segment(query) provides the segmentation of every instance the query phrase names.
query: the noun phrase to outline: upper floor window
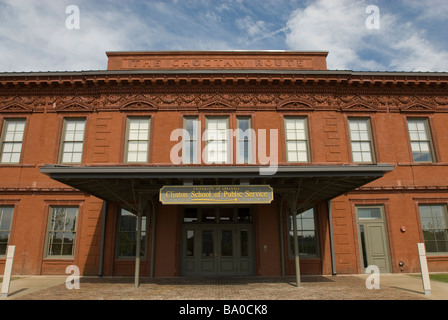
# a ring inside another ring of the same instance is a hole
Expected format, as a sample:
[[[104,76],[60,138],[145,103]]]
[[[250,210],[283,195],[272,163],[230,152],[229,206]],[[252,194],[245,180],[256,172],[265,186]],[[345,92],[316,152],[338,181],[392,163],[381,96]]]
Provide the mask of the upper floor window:
[[[60,163],[81,163],[82,161],[83,146],[84,142],[85,124],[86,120],[77,118],[65,118],[64,121],[61,148]]]
[[[206,157],[205,161],[207,164],[216,163],[228,163],[230,154],[229,153],[230,148],[229,143],[229,117],[209,117],[206,120],[205,149],[206,147],[205,156]]]
[[[353,118],[348,120],[349,122],[350,138],[351,142],[352,156],[353,162],[358,163],[371,163],[375,162],[373,148],[373,144],[371,134],[370,123],[369,119]]]
[[[286,144],[287,162],[309,162],[309,148],[307,122],[307,118],[301,117],[285,118],[285,130]]]
[[[2,256],[6,254],[7,248],[9,242],[11,227],[12,220],[14,207],[12,206],[0,206],[0,256]]]
[[[199,159],[198,160],[199,144],[199,124],[198,117],[184,117],[184,130],[182,160],[184,164],[189,164],[198,163]]]
[[[5,119],[3,129],[1,140],[1,150],[0,148],[1,156],[1,163],[16,164],[20,162],[21,153],[26,121],[25,119]]]
[[[237,117],[237,152],[237,163],[247,164],[252,163],[253,159],[252,154],[252,134],[251,117]]]
[[[148,161],[149,145],[150,119],[149,117],[133,117],[127,119],[127,133],[126,156],[126,162],[132,163],[130,162],[140,163]]]
[[[422,228],[426,250],[429,253],[448,253],[448,217],[446,205],[442,204],[433,204],[429,205],[419,205],[419,209]]]
[[[434,157],[433,153],[431,137],[429,126],[428,119],[415,119],[408,118],[408,125],[411,147],[414,162],[430,162],[434,161]]]

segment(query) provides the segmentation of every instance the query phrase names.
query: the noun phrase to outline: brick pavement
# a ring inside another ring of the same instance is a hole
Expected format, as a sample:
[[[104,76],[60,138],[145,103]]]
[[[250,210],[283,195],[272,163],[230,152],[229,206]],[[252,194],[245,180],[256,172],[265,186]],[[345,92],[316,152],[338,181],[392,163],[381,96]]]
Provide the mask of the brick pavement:
[[[22,296],[17,299],[24,300],[424,300],[425,296],[416,292],[383,285],[378,290],[365,288],[365,280],[354,276],[304,276],[302,280],[302,286],[298,288],[295,285],[295,278],[268,278],[214,279],[171,278],[167,279],[142,279],[139,288],[135,289],[132,278],[81,278],[79,290],[68,290],[64,284],[59,285]]]

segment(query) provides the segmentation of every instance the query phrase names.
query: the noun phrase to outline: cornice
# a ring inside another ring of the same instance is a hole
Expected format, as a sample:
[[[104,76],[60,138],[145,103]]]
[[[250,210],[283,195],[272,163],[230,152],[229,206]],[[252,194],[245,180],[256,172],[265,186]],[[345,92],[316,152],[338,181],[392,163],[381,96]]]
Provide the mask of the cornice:
[[[448,112],[448,76],[428,75],[402,76],[401,82],[389,81],[378,83],[373,80],[375,75],[358,75],[354,76],[350,73],[320,73],[268,74],[258,73],[254,74],[240,73],[235,74],[226,72],[221,74],[209,74],[207,79],[204,74],[180,73],[173,74],[153,73],[120,73],[118,78],[114,78],[114,74],[90,74],[83,79],[63,82],[45,78],[46,83],[26,82],[26,76],[22,76],[22,82],[12,76],[0,86],[0,113],[39,112],[93,112],[102,110],[139,111],[195,110],[220,111],[232,112],[242,110],[269,110],[283,112],[297,111],[308,112],[323,110],[333,110],[341,112],[384,112],[421,113]],[[392,75],[382,74],[376,76],[389,79]],[[66,77],[82,77],[78,73]],[[322,79],[325,75],[333,78]],[[1,82],[5,74],[0,74]],[[107,82],[103,76],[108,76]]]

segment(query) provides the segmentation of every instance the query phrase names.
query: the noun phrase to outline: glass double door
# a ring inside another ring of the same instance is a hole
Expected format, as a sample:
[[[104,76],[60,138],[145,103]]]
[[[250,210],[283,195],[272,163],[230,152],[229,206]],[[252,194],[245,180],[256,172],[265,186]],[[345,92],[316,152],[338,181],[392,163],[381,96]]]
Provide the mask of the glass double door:
[[[198,224],[194,225],[184,225],[182,232],[182,241],[181,274],[184,276],[248,276],[254,274],[252,225],[238,224]]]

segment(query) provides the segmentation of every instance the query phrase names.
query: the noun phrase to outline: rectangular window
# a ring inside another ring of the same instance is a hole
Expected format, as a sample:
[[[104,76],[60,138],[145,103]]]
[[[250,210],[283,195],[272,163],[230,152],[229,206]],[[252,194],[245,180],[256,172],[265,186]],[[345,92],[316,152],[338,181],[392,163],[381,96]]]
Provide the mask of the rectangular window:
[[[314,209],[310,209],[298,215],[297,216],[297,234],[299,246],[299,255],[305,257],[318,257],[318,242],[315,222],[315,218]],[[294,237],[292,216],[290,216],[289,241],[290,256],[294,256]]]
[[[48,236],[47,245],[47,257],[65,257],[69,258],[74,256],[78,215],[78,207],[69,207],[54,206],[50,207]]]
[[[229,159],[229,136],[228,132],[229,124],[229,118],[227,117],[225,118],[207,118],[206,123],[207,126],[206,131],[206,143],[205,147],[206,149],[206,163],[210,164],[213,163],[227,163]]]
[[[61,149],[62,150],[60,160],[61,163],[82,163],[82,158],[84,139],[85,125],[86,119],[64,119],[63,135]]]
[[[122,209],[120,213],[118,237],[118,250],[117,254],[118,258],[132,258],[136,256],[137,225],[137,221],[138,217],[130,212],[126,210]],[[140,256],[144,258],[146,251],[146,216],[142,216],[142,221],[140,243]]]
[[[183,147],[182,160],[184,164],[193,164],[198,163],[199,141],[199,122],[197,117],[184,117],[184,128]]]
[[[242,164],[247,164],[252,163],[252,138],[251,117],[237,117],[237,163]]]
[[[20,162],[20,159],[24,134],[26,119],[5,119],[4,123],[1,144],[1,150],[0,148],[1,156],[1,163],[8,163],[15,164]]]
[[[307,118],[285,118],[285,130],[286,142],[287,162],[309,162],[309,154],[308,149],[309,147],[307,129]]]
[[[11,225],[12,221],[14,207],[12,206],[0,206],[0,256],[6,255],[7,247],[8,246],[11,229]]]
[[[362,119],[358,118],[356,119],[349,119],[349,125],[351,145],[353,162],[358,163],[371,163],[375,162],[374,157],[372,137],[371,138],[370,119]]]
[[[408,126],[410,138],[411,148],[413,156],[413,160],[416,162],[433,162],[433,152],[432,147],[431,136],[429,128],[429,124],[427,119],[408,119]]]
[[[448,254],[448,218],[446,205],[440,204],[435,204],[433,205],[419,205],[419,209],[422,228],[425,243],[426,251],[429,253],[439,253]]]
[[[149,117],[138,117],[134,118],[127,118],[127,143],[126,147],[127,153],[126,158],[126,162],[131,163],[142,163],[148,161],[149,145],[150,119]]]

